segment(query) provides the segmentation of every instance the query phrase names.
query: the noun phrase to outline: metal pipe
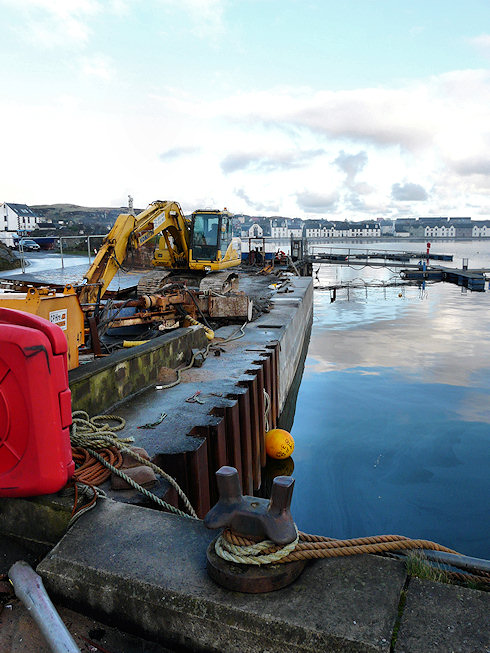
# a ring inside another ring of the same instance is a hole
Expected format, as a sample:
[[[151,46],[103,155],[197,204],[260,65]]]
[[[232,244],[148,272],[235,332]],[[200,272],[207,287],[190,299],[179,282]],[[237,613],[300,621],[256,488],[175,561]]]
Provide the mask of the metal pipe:
[[[14,588],[16,595],[26,607],[37,624],[48,645],[53,653],[80,653],[80,650],[61,619],[50,599],[43,585],[41,577],[24,561],[17,561],[10,569],[8,574]]]
[[[61,263],[62,270],[63,268],[64,270],[64,264],[63,251],[63,247],[62,242],[63,238],[61,235],[59,238],[60,247]]]
[[[490,561],[488,560],[438,551],[424,549],[421,551],[425,558],[437,562],[453,566],[468,571],[482,571],[490,573]]]

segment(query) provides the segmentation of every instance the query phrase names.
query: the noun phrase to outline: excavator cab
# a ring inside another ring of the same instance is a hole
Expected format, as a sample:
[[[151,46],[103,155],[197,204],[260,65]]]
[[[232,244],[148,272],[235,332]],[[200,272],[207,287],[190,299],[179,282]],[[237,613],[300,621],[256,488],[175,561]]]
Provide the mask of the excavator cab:
[[[221,233],[221,225],[223,218],[218,212],[195,212],[192,217],[192,224],[190,248],[192,249],[193,260],[217,261],[218,252],[221,250],[221,241],[220,237]]]
[[[200,210],[194,212],[191,217],[191,228],[189,248],[190,252],[189,265],[190,269],[202,269],[208,267],[213,270],[217,270],[239,264],[239,254],[232,245],[232,216],[226,212],[215,210]]]

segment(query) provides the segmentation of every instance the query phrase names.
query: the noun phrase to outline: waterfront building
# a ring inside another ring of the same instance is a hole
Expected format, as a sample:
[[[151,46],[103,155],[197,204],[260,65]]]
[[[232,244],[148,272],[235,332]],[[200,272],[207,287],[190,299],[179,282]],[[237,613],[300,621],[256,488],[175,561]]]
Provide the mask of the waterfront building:
[[[26,204],[9,203],[5,202],[0,205],[0,240],[9,246],[14,246],[14,240],[21,232],[29,232],[34,229],[41,220]]]

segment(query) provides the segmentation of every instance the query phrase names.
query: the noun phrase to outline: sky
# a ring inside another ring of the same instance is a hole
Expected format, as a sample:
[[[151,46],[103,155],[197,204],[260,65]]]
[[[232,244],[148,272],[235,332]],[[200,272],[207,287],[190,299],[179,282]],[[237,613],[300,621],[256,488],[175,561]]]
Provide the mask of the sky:
[[[490,2],[486,0],[404,0],[75,0],[0,0],[0,149],[0,201],[31,204],[73,203],[88,206],[126,206],[129,193],[141,209],[154,200],[176,200],[186,212],[207,206],[252,215],[358,220],[439,215],[490,219]]]

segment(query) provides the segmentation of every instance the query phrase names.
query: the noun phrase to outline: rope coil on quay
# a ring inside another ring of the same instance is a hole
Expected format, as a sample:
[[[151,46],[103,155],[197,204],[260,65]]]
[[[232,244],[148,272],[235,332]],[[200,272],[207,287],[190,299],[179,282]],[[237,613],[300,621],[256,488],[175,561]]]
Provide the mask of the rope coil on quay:
[[[149,460],[143,457],[127,445],[135,440],[132,438],[119,438],[115,433],[125,427],[125,419],[112,415],[101,415],[90,418],[85,411],[75,411],[72,415],[73,423],[70,436],[72,447],[81,448],[87,451],[89,455],[99,463],[91,473],[92,485],[101,484],[112,473],[121,477],[130,485],[162,507],[181,516],[198,518],[189,500],[174,478]],[[172,485],[182,500],[189,513],[186,513],[166,502],[144,488],[119,469],[122,462],[122,453],[126,453],[142,464],[148,466]],[[121,458],[119,467],[113,464],[115,461],[106,460],[102,452],[108,451]],[[111,428],[108,423],[100,425],[102,419],[120,421],[119,425]],[[75,478],[79,478],[77,472],[78,468],[75,473]],[[86,459],[87,467],[90,462]]]

